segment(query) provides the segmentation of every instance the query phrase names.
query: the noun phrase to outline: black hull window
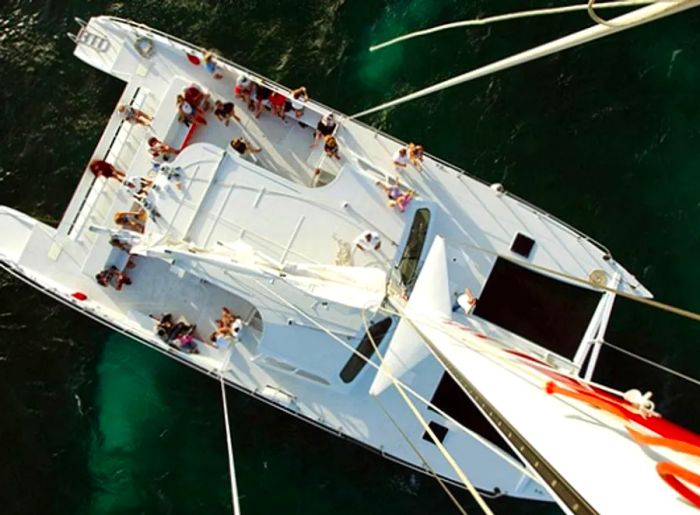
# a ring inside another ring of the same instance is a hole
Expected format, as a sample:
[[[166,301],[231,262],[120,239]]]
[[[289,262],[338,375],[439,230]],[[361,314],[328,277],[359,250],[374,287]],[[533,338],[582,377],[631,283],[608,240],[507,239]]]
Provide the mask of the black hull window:
[[[393,324],[393,319],[388,317],[374,324],[369,327],[369,336],[366,331],[363,338],[356,349],[358,353],[368,359],[373,357],[375,350],[372,339],[378,348]],[[353,381],[365,366],[367,362],[354,352],[340,373],[340,378],[346,383]]]

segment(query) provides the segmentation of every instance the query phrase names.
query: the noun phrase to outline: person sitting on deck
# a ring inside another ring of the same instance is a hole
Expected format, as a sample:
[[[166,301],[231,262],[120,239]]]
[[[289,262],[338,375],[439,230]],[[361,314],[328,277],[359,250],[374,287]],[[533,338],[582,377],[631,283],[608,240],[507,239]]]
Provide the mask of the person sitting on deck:
[[[229,125],[231,117],[240,123],[241,119],[235,114],[235,108],[233,102],[227,102],[225,103],[220,100],[217,100],[214,109],[214,113],[218,120],[222,122],[227,126]]]
[[[237,151],[240,155],[244,156],[248,154],[254,154],[258,153],[262,151],[262,149],[253,147],[249,141],[241,137],[231,140],[230,144],[233,149]]]
[[[188,126],[194,121],[203,124],[208,124],[202,113],[211,110],[210,95],[201,91],[196,85],[190,85],[181,94],[176,97],[176,104],[178,108],[178,120]]]
[[[242,320],[231,312],[228,308],[222,306],[222,311],[221,318],[215,321],[216,327],[215,331],[210,336],[210,341],[220,346],[227,346],[221,340],[225,340],[229,337],[236,341],[238,340],[238,336],[243,324]]]
[[[161,340],[176,347],[177,348],[197,353],[193,335],[196,325],[189,324],[183,321],[175,322],[171,313],[167,313],[160,316],[150,316],[157,320],[156,333]]]
[[[120,182],[124,180],[125,174],[117,169],[111,164],[106,161],[97,159],[91,161],[89,165],[90,171],[97,177],[103,177],[106,179],[113,178],[120,181]]]
[[[122,228],[134,231],[134,232],[143,233],[148,216],[145,209],[141,209],[137,211],[119,211],[114,214],[114,222]]]
[[[400,187],[400,181],[397,177],[396,182],[393,186],[389,183],[385,183],[381,181],[376,181],[376,185],[381,187],[389,200],[394,201],[401,195],[402,191]]]
[[[150,126],[153,119],[152,116],[139,109],[133,107],[133,106],[120,103],[117,108],[117,111],[122,119],[123,120],[130,123],[139,124],[148,127]]]
[[[189,334],[183,334],[175,338],[171,343],[173,345],[179,349],[187,353],[194,354],[198,354],[200,353],[197,347],[194,336],[188,333]]]
[[[278,92],[274,92],[270,94],[269,100],[273,114],[280,117],[284,123],[287,123],[285,119],[285,107],[287,100],[286,96]]]
[[[208,72],[212,74],[213,78],[217,80],[221,79],[224,76],[219,72],[219,68],[215,58],[214,54],[211,50],[207,50],[204,55],[203,60],[204,66]]]
[[[179,150],[161,141],[157,137],[153,136],[148,139],[148,152],[155,158],[162,157],[163,160],[167,162],[172,160],[174,155],[178,155]]]
[[[324,139],[324,151],[328,157],[333,157],[340,160],[339,149],[338,143],[336,139],[333,135],[327,135]]]
[[[373,231],[367,230],[356,237],[353,241],[353,247],[352,251],[353,253],[357,250],[363,251],[370,250],[378,251],[381,246],[381,240],[379,234]]]
[[[270,100],[271,90],[262,84],[253,83],[251,93],[251,101],[254,111],[255,118],[258,119],[265,108],[271,108]]]
[[[315,147],[321,139],[328,135],[332,135],[336,128],[336,124],[335,119],[333,113],[328,113],[321,118],[318,123],[314,135],[314,140],[310,146],[311,147]]]
[[[461,295],[458,296],[456,303],[451,310],[456,313],[461,307],[465,315],[469,315],[470,312],[474,309],[476,305],[478,300],[473,294],[470,288],[466,287]]]
[[[103,270],[96,275],[95,278],[98,284],[104,287],[113,285],[117,291],[120,291],[124,285],[128,285],[132,284],[131,279],[127,276],[125,272],[120,271],[116,266],[112,265],[110,268]]]
[[[206,112],[211,109],[210,94],[201,90],[196,84],[192,84],[184,89],[182,94],[186,102],[196,109]]]
[[[240,98],[244,101],[246,105],[249,105],[251,101],[252,83],[250,79],[244,74],[237,77],[234,88],[234,93],[236,98]]]
[[[309,98],[307,91],[305,86],[301,86],[291,92],[291,101],[289,101],[285,107],[286,110],[293,110],[296,118],[298,119],[302,117],[304,112],[306,102],[308,102]]]
[[[417,145],[413,143],[409,143],[408,148],[408,156],[411,163],[416,167],[418,171],[422,171],[422,165],[424,157],[424,150],[422,145]]]
[[[145,198],[150,190],[154,183],[153,180],[149,179],[145,177],[140,177],[130,176],[125,179],[123,183],[124,186],[136,199],[141,200]]]
[[[178,121],[185,124],[185,125],[189,126],[192,122],[196,113],[195,109],[190,103],[186,101],[183,95],[178,95],[176,98],[176,103],[178,110]]]
[[[393,159],[393,164],[396,170],[400,171],[406,168],[409,162],[408,152],[406,148],[402,147],[394,154]]]
[[[139,244],[142,238],[131,231],[121,230],[110,235],[109,244],[113,247],[128,253],[130,253],[133,246]],[[134,266],[130,259],[126,267]]]
[[[381,187],[384,191],[389,199],[388,204],[389,207],[397,207],[402,212],[404,212],[406,208],[415,195],[415,191],[410,189],[404,193],[400,187],[400,182],[397,177],[396,183],[393,185],[377,181],[375,184]]]

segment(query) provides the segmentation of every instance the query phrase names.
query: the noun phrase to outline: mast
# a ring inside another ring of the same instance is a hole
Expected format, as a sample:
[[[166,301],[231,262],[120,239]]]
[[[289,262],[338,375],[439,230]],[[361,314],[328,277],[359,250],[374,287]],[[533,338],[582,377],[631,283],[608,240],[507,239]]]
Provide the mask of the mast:
[[[349,118],[357,118],[411,101],[453,86],[531,61],[604,37],[617,33],[696,6],[700,5],[700,0],[681,0],[677,2],[659,2],[633,11],[615,18],[603,24],[600,23],[588,28],[484,66],[383,104],[354,114]]]

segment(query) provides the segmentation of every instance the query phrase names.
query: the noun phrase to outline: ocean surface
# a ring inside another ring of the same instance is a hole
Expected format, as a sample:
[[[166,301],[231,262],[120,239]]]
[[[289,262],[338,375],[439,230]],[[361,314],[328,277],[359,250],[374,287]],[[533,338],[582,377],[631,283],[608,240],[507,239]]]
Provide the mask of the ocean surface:
[[[700,234],[700,8],[677,16],[452,89],[368,118],[368,122],[403,139],[422,142],[429,151],[488,181],[503,182],[507,189],[556,215],[599,240],[662,301],[700,312]],[[120,82],[75,60],[66,32],[78,30],[73,18],[107,13],[137,20],[211,49],[289,86],[306,85],[314,98],[350,114],[590,24],[583,13],[456,30],[370,54],[367,46],[399,34],[442,22],[564,3],[505,0],[319,0],[157,0],[110,2],[102,0],[4,0],[0,5],[0,202],[52,223],[60,218],[123,87]],[[214,514],[231,512],[225,438],[217,383],[98,325],[2,273],[0,277],[0,512],[4,514]],[[229,400],[243,514],[395,514],[456,513],[435,482],[231,391]],[[673,315],[618,299],[608,340],[693,376],[700,376],[700,326]],[[700,432],[700,389],[604,348],[596,378],[619,388],[652,389],[660,412]],[[490,503],[499,514],[560,513],[555,506],[499,499]],[[459,499],[470,512],[478,513],[468,495],[458,491]]]

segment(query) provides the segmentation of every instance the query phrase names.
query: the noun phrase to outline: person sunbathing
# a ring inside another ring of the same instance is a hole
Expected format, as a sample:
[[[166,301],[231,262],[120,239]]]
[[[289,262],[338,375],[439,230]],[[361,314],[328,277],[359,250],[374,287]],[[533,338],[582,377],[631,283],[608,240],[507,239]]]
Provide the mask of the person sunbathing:
[[[231,147],[235,150],[242,156],[258,153],[262,151],[262,149],[253,147],[251,143],[244,138],[240,137],[233,139],[230,143]]]
[[[95,278],[99,285],[104,286],[102,287],[113,286],[118,292],[122,289],[124,285],[128,285],[132,284],[131,280],[125,272],[121,272],[116,266],[112,265],[110,268],[103,270],[96,275]]]
[[[145,229],[145,224],[148,217],[147,213],[145,209],[141,209],[137,211],[119,211],[114,214],[114,223],[125,229],[140,233],[143,233]]]
[[[210,336],[210,341],[216,343],[221,338],[227,339],[226,338],[230,337],[237,341],[238,335],[243,325],[242,320],[231,312],[228,308],[222,306],[221,318],[215,321],[216,328]]]

